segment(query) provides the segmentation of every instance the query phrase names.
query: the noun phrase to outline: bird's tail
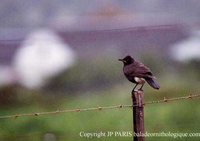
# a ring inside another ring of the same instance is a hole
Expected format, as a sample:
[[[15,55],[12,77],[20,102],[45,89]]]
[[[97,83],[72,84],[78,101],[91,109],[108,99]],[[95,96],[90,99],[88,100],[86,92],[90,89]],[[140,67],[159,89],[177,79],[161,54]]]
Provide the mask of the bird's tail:
[[[145,79],[149,85],[155,89],[159,89],[160,88],[159,84],[154,80],[156,79],[150,78],[145,78]]]

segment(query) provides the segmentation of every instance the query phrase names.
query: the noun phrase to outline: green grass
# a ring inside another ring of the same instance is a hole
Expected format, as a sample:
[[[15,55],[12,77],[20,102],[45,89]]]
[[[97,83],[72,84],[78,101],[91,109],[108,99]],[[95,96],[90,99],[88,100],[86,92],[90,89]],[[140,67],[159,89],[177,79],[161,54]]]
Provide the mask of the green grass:
[[[0,140],[13,141],[39,141],[44,140],[44,137],[49,133],[54,136],[58,141],[75,140],[99,140],[97,141],[107,140],[111,141],[118,140],[131,140],[131,137],[89,138],[85,138],[78,136],[81,131],[87,132],[128,131],[128,132],[132,131],[132,112],[130,108],[124,109],[117,109],[94,111],[68,113],[53,115],[47,115],[35,117],[22,117],[15,119],[0,119]],[[63,97],[55,102],[45,102],[45,104],[40,101],[32,103],[28,103],[11,107],[1,107],[0,111],[1,115],[4,115],[20,113],[26,113],[46,111],[50,111],[60,109],[66,109],[83,108],[114,105],[125,104],[131,104],[130,92],[131,84],[127,83],[128,84],[120,84],[110,89],[98,91],[89,91],[81,92],[82,95],[78,94],[70,95],[72,96]],[[153,132],[200,132],[200,119],[199,100],[184,100],[182,101],[173,102],[169,103],[149,105],[145,106],[145,130],[150,133]],[[163,88],[159,91],[152,90],[148,87],[145,87],[145,101],[157,100],[166,97],[172,97],[183,96],[188,94],[185,88],[180,85],[174,89],[168,88],[170,87]],[[168,138],[150,137],[145,139],[146,141],[189,140],[196,141],[200,138],[184,138],[180,139]]]

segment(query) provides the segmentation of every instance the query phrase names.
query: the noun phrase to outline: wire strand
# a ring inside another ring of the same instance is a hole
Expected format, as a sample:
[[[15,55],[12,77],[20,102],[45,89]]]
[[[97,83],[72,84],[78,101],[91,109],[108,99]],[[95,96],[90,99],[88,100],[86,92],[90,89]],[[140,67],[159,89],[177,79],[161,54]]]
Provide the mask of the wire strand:
[[[0,119],[19,118],[17,117],[37,116],[48,115],[52,115],[64,113],[78,112],[93,111],[99,111],[113,109],[117,109],[130,108],[138,106],[139,105],[125,105],[119,104],[121,105],[107,106],[99,107],[83,108],[72,109],[60,110],[46,112],[42,112],[26,113],[10,115],[0,116]],[[184,100],[189,99],[194,99],[192,100],[199,98],[200,98],[200,94],[193,95],[189,94],[191,95],[181,97],[171,98],[165,98],[165,97],[161,100],[145,102],[143,105],[146,106],[144,105],[149,105],[163,103],[168,103],[168,102]]]

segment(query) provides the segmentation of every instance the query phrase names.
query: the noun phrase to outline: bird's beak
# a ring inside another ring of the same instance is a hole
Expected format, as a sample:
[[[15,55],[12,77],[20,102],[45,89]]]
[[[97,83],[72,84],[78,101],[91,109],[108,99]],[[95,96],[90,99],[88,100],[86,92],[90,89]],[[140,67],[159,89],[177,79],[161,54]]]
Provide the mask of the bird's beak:
[[[123,63],[123,59],[118,59],[118,61],[122,61]]]

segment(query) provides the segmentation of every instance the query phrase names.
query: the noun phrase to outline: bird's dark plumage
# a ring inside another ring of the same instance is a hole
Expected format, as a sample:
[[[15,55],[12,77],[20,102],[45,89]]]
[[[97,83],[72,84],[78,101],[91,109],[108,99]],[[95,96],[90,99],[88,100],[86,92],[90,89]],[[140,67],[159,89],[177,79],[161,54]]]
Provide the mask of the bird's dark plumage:
[[[145,82],[146,81],[149,85],[155,89],[159,89],[160,88],[159,84],[155,81],[155,78],[152,73],[150,69],[143,64],[139,62],[134,60],[131,56],[126,56],[125,58],[121,59],[118,60],[121,61],[125,64],[124,65],[123,70],[124,74],[128,80],[136,84],[136,86],[134,88],[139,84],[143,84],[142,85],[140,89],[141,91],[142,89],[142,88]]]

